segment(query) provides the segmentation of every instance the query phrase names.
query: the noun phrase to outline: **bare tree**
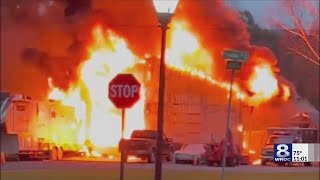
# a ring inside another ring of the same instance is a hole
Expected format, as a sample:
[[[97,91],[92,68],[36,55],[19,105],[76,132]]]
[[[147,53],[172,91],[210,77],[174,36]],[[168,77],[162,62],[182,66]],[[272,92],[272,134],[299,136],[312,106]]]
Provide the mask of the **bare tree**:
[[[283,43],[284,48],[289,51],[287,53],[292,53],[302,57],[307,60],[317,65],[320,65],[319,45],[320,41],[319,30],[319,1],[315,0],[287,0],[283,1],[279,1],[277,8],[277,11],[284,14],[280,15],[281,18],[277,18],[276,25],[285,31],[283,36],[285,43]]]

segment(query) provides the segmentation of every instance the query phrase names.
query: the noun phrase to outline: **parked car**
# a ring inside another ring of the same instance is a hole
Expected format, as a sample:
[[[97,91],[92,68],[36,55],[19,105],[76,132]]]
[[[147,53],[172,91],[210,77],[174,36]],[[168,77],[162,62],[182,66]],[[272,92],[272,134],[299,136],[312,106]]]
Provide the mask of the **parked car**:
[[[183,163],[192,163],[197,165],[206,163],[206,155],[208,148],[209,145],[207,144],[184,144],[181,148],[180,150],[175,151],[173,157],[176,164]]]

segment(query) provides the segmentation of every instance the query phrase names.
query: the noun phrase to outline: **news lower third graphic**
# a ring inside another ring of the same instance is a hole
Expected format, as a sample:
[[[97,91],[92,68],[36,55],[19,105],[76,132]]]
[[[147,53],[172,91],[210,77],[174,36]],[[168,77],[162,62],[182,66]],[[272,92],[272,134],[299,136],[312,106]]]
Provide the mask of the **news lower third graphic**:
[[[274,144],[274,162],[320,162],[320,144],[316,144],[298,143],[294,143],[292,144]]]

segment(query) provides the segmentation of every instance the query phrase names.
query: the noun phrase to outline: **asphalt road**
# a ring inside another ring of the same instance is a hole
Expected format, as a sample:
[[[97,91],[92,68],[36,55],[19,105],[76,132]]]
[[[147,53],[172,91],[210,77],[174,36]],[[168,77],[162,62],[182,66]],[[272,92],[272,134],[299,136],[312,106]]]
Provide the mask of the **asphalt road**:
[[[119,162],[93,161],[71,161],[67,160],[65,161],[32,161],[10,162],[6,162],[5,164],[1,164],[1,171],[4,172],[30,171],[37,170],[70,170],[93,169],[97,170],[102,169],[112,169],[119,170]],[[291,167],[259,166],[250,165],[248,166],[242,166],[226,168],[226,171],[236,172],[259,173],[288,173],[292,172],[296,173],[313,172],[319,172],[319,167]],[[174,170],[199,171],[220,171],[222,167],[211,167],[203,165],[199,166],[195,166],[186,164],[175,164],[168,162],[163,164],[163,170]],[[126,163],[125,168],[134,169],[146,169],[150,170],[154,169],[154,164],[149,164],[137,162]]]

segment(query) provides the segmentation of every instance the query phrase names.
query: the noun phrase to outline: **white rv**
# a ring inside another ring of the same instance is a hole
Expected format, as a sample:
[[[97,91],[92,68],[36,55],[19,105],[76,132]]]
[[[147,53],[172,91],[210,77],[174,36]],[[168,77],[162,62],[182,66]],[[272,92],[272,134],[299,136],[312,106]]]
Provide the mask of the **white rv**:
[[[1,93],[1,152],[4,152],[6,157],[14,157],[15,159],[36,158],[56,160],[61,160],[63,156],[69,153],[81,153],[81,148],[78,142],[78,137],[77,133],[79,132],[80,124],[76,119],[73,107],[63,105],[59,102],[51,100],[45,101],[37,101],[33,100],[29,97],[22,95],[12,95],[8,93]]]

